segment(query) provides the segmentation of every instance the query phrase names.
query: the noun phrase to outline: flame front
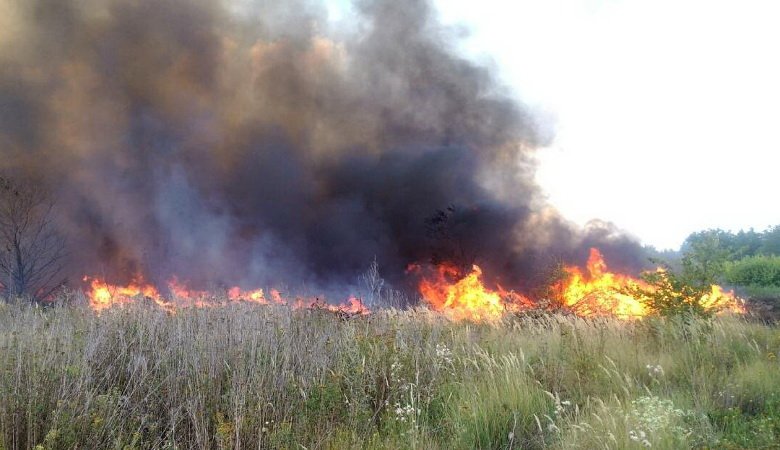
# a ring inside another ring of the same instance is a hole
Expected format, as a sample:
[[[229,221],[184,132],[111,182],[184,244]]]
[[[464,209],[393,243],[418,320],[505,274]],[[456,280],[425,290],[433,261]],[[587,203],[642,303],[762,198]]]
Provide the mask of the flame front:
[[[705,308],[716,308],[721,311],[739,314],[744,314],[747,312],[744,301],[741,299],[736,297],[732,291],[726,292],[718,285],[711,285],[711,292],[702,298],[701,303]]]
[[[507,292],[500,288],[493,290],[485,287],[482,281],[482,271],[478,265],[472,266],[472,270],[463,277],[459,277],[460,272],[454,265],[448,264],[439,265],[433,278],[424,278],[420,281],[419,288],[423,298],[434,310],[444,313],[449,317],[457,320],[468,319],[477,321],[499,319],[509,310],[518,310],[529,303],[527,299],[513,292]]]
[[[371,312],[357,297],[349,297],[346,302],[336,305],[329,304],[318,298],[297,298],[288,301],[277,289],[269,289],[270,296],[266,296],[264,289],[243,290],[239,287],[232,287],[227,290],[226,295],[219,295],[206,291],[191,289],[175,277],[168,281],[167,286],[171,294],[170,300],[166,300],[154,286],[143,281],[142,277],[136,276],[132,282],[126,285],[114,285],[98,278],[85,276],[82,280],[88,284],[85,294],[92,309],[99,312],[113,306],[120,306],[141,301],[156,305],[173,314],[178,308],[219,306],[234,302],[254,303],[261,305],[273,304],[290,306],[294,309],[318,309],[353,315],[365,315]]]
[[[577,267],[570,266],[564,269],[569,277],[556,286],[560,293],[565,305],[581,316],[614,316],[624,319],[640,318],[651,313],[645,304],[624,292],[637,288],[652,292],[654,288],[644,281],[625,275],[609,272],[602,254],[595,248],[591,248],[585,274]],[[704,295],[699,302],[705,309],[712,309],[722,312],[745,313],[744,303],[734,296],[733,292],[725,292],[720,286],[712,285],[710,293]]]
[[[611,316],[626,320],[640,318],[651,313],[646,305],[636,298],[626,293],[637,288],[652,292],[654,288],[644,281],[627,275],[610,272],[601,252],[593,247],[584,270],[576,266],[564,266],[565,277],[551,286],[551,291],[563,307],[580,316]],[[434,273],[423,276],[419,284],[419,290],[424,301],[433,309],[455,320],[466,319],[476,321],[500,319],[504,314],[534,308],[556,303],[553,298],[543,301],[533,301],[514,292],[508,292],[498,287],[495,291],[486,287],[482,279],[482,271],[476,264],[469,273],[462,275],[455,265],[446,263],[436,266]],[[744,304],[730,292],[724,292],[720,286],[712,285],[710,293],[703,296],[699,303],[706,308],[737,313],[745,313]],[[415,272],[422,272],[421,266],[415,265],[409,269]]]
[[[565,306],[582,316],[602,316],[611,315],[624,319],[641,317],[647,315],[648,311],[644,304],[637,299],[624,293],[625,289],[639,287],[645,289],[650,289],[647,283],[629,276],[609,272],[602,255],[597,249],[591,247],[589,258],[586,265],[586,274],[577,266],[568,266],[563,269],[568,277],[557,284],[554,288],[558,291]]]
[[[92,308],[98,312],[110,307],[141,301],[155,305],[171,313],[182,307],[206,307],[223,305],[233,302],[255,303],[261,305],[286,305],[296,309],[317,309],[352,315],[361,315],[371,313],[359,298],[351,297],[342,304],[332,305],[317,297],[287,299],[277,289],[270,289],[267,293],[263,289],[245,290],[239,287],[231,287],[222,295],[190,288],[184,283],[174,277],[166,284],[171,298],[164,298],[155,286],[136,275],[128,285],[114,285],[96,277],[84,277],[83,281],[87,284],[86,295]],[[550,305],[550,300],[534,301],[513,291],[508,291],[498,286],[491,288],[484,285],[482,269],[475,265],[465,274],[453,264],[444,263],[426,272],[418,265],[411,266],[410,271],[425,275],[420,277],[419,290],[424,302],[434,310],[454,320],[493,321],[502,318],[505,314]],[[601,253],[593,247],[584,270],[575,266],[565,266],[565,278],[553,285],[551,290],[562,306],[580,316],[611,316],[623,319],[633,319],[645,316],[650,312],[646,305],[626,292],[636,288],[652,291],[653,287],[644,281],[627,275],[610,272]],[[745,314],[745,305],[730,292],[724,292],[720,286],[713,285],[710,292],[702,297],[700,304],[706,308]]]
[[[172,307],[170,303],[165,301],[155,287],[142,281],[142,278],[137,276],[128,284],[123,286],[110,284],[100,279],[86,276],[82,279],[89,284],[90,288],[86,293],[91,306],[94,310],[99,311],[117,305],[132,303],[135,298],[142,298],[152,302],[166,310],[170,311]]]

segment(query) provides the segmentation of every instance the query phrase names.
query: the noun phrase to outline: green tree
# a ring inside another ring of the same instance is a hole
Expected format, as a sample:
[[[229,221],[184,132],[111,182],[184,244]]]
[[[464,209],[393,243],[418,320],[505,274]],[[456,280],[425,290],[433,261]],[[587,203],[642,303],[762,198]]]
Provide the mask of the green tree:
[[[683,254],[682,259],[683,277],[696,284],[707,285],[715,283],[723,275],[726,263],[732,259],[734,254],[733,243],[733,235],[719,228],[694,233],[687,238],[682,247]]]
[[[780,225],[776,225],[763,233],[762,236],[760,249],[760,253],[766,255],[776,255],[780,256]]]
[[[763,240],[764,234],[755,231],[751,228],[750,230],[746,231],[741,230],[735,234],[732,235],[730,249],[732,254],[731,259],[740,259],[758,254],[763,244]]]

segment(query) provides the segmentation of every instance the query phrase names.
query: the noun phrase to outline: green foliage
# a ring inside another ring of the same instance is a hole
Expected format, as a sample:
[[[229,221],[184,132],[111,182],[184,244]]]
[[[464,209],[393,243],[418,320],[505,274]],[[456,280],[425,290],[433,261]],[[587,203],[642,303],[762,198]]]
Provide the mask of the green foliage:
[[[780,225],[777,225],[765,231],[762,235],[762,241],[761,246],[759,250],[760,253],[766,255],[780,255]]]
[[[752,300],[757,300],[768,301],[773,304],[778,299],[780,299],[780,287],[772,286],[746,286],[740,288],[740,295],[751,299]]]
[[[743,286],[768,287],[780,287],[780,256],[754,256],[745,258],[729,264],[726,269],[726,280],[731,284]]]
[[[660,271],[642,273],[642,279],[650,286],[646,288],[640,286],[628,287],[625,292],[636,298],[646,305],[651,312],[657,315],[666,317],[690,315],[700,317],[709,317],[716,312],[713,308],[705,308],[702,301],[705,296],[711,292],[711,286],[698,280],[692,280],[668,270]]]
[[[780,379],[777,375],[777,360],[774,352],[767,352],[763,357],[750,360],[736,370],[733,377],[717,392],[716,403],[718,407],[711,410],[709,416],[714,425],[722,431],[722,445],[726,448],[775,448],[780,437]]]
[[[711,284],[720,281],[728,272],[732,263],[751,257],[765,256],[767,257],[776,256],[780,257],[780,224],[763,232],[756,232],[752,230],[734,233],[718,229],[712,229],[693,233],[686,239],[681,248],[683,273],[685,277],[703,283]],[[741,281],[735,284],[749,285]]]
[[[690,235],[686,240],[682,248],[683,253],[682,264],[684,276],[690,280],[694,280],[700,284],[714,284],[723,273],[725,265],[731,260],[738,251],[733,244],[733,235],[722,230],[707,230]]]

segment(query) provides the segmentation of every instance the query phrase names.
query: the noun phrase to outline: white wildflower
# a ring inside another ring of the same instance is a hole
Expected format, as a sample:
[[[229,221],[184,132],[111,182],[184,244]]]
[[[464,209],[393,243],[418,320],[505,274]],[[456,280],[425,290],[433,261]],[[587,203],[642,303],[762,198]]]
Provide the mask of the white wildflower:
[[[419,413],[419,409],[414,408],[412,405],[402,405],[396,402],[395,407],[395,419],[401,422],[405,422],[408,420],[413,421]]]
[[[453,353],[446,345],[441,343],[437,343],[435,351],[438,359],[445,365],[453,365]]]
[[[654,378],[658,377],[662,377],[664,375],[664,371],[662,366],[660,365],[654,365],[648,364],[647,363],[646,368],[648,371],[648,375]]]

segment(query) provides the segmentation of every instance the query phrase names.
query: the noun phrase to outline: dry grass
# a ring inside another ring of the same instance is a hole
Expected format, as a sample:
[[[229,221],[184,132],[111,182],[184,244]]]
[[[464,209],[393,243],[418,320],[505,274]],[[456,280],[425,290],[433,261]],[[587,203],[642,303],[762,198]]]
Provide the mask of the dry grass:
[[[379,311],[369,317],[346,320],[324,311],[236,305],[227,307],[184,310],[172,316],[151,307],[116,308],[97,315],[83,308],[36,309],[0,305],[0,448],[172,448],[639,448],[650,445],[656,448],[716,447],[727,448],[772,448],[780,437],[780,381],[777,354],[780,349],[779,329],[734,318],[683,321],[651,320],[635,323],[547,315],[534,318],[511,317],[496,325],[451,323],[428,311]]]

